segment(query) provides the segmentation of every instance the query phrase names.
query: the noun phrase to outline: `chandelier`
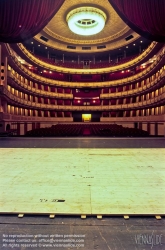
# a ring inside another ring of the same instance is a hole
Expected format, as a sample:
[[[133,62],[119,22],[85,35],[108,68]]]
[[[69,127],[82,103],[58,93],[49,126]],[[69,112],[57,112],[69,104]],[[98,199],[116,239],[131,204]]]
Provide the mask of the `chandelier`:
[[[94,35],[102,31],[105,25],[105,24],[107,17],[105,13],[101,10],[97,8],[93,7],[79,7],[81,8],[77,8],[69,12],[66,17],[66,20],[68,24],[70,30],[74,33],[79,35],[86,36]]]

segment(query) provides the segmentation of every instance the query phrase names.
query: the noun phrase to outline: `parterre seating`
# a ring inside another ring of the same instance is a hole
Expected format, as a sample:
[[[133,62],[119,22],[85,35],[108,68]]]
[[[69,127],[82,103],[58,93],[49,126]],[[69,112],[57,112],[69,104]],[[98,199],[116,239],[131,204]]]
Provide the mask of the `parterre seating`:
[[[112,124],[57,124],[47,128],[40,128],[28,131],[25,136],[43,137],[56,136],[54,137],[73,136],[94,136],[113,137],[143,137],[149,136],[149,132],[140,129],[124,127],[122,125]]]

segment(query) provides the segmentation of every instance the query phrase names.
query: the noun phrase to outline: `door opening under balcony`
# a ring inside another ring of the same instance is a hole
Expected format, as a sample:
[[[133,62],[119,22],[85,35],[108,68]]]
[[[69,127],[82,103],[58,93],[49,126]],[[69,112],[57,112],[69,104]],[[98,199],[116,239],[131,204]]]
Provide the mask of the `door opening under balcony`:
[[[82,114],[82,122],[91,122],[91,118],[92,118],[91,114]]]

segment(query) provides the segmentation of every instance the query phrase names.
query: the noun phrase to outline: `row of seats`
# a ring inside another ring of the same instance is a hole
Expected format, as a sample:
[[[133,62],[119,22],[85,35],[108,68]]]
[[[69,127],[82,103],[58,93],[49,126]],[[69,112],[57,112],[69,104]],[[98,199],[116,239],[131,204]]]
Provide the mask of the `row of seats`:
[[[15,129],[9,129],[4,132],[0,132],[0,137],[7,137],[15,135],[17,135],[17,130]]]
[[[118,126],[113,127],[109,127],[107,126],[103,128],[95,127],[92,128],[93,134],[97,136],[99,135],[100,136],[107,136],[107,137],[111,136],[115,136],[120,137],[120,136],[133,137],[141,137],[145,136],[143,137],[149,136],[148,132],[147,131],[139,130],[141,129],[131,128],[123,127],[118,125]]]
[[[25,136],[32,136],[39,137],[44,136],[42,137],[53,136],[82,136],[86,135],[91,136],[102,136],[111,137],[115,136],[138,137],[143,137],[149,136],[149,133],[140,129],[134,128],[123,127],[123,126],[115,124],[56,124],[58,125],[54,125],[51,127],[34,129],[27,132]]]

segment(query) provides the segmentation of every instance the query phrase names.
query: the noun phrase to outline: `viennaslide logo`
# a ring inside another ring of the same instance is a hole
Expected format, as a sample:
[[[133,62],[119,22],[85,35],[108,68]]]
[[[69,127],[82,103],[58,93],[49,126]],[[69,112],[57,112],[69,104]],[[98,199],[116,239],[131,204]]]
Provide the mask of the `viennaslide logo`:
[[[155,246],[162,246],[163,244],[162,245],[163,240],[161,239],[163,239],[163,235],[161,233],[160,235],[154,234],[154,231],[151,235],[145,234],[139,234],[135,235],[135,240],[136,244],[141,245],[151,245],[151,249]]]

